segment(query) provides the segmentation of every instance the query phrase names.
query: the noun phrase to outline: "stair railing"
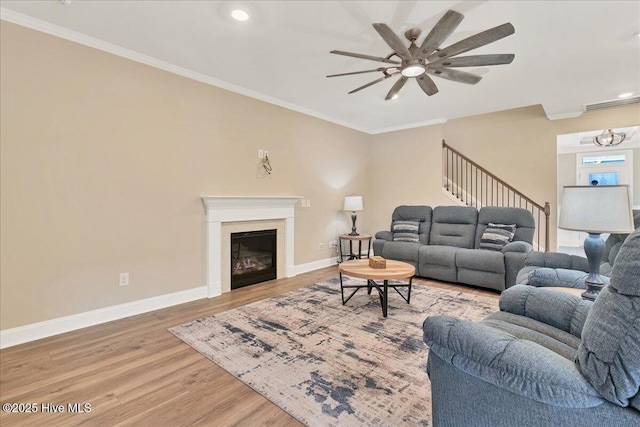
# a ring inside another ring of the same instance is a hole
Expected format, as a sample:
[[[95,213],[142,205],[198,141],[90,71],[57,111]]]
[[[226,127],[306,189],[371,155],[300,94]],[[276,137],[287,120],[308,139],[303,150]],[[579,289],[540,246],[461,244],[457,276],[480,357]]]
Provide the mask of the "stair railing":
[[[484,206],[521,207],[531,212],[536,223],[536,233],[534,243],[538,251],[549,251],[549,228],[550,206],[549,202],[545,202],[544,206],[537,203],[461,153],[448,145],[442,140],[443,152],[443,188],[452,196],[463,204],[479,209]]]

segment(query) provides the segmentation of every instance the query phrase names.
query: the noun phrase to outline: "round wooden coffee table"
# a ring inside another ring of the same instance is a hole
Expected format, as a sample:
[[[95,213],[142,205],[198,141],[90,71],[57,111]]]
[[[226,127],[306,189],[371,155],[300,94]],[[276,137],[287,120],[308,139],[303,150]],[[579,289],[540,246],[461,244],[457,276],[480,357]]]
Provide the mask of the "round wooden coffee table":
[[[408,303],[410,303],[411,287],[413,277],[415,273],[415,268],[411,265],[404,262],[392,260],[386,260],[386,268],[382,269],[375,269],[370,267],[368,258],[363,260],[353,260],[340,263],[339,267],[341,291],[342,295],[342,304],[345,305],[358,290],[362,288],[366,288],[369,294],[374,287],[378,291],[382,308],[383,316],[387,318],[388,289],[393,288]],[[366,284],[348,285],[343,285],[343,274],[348,276],[365,279],[367,280]],[[395,283],[389,284],[389,280],[401,280],[408,279],[409,283]],[[355,289],[345,300],[344,289]],[[403,295],[397,288],[407,288],[407,296]],[[375,280],[383,280],[382,284],[378,284]]]

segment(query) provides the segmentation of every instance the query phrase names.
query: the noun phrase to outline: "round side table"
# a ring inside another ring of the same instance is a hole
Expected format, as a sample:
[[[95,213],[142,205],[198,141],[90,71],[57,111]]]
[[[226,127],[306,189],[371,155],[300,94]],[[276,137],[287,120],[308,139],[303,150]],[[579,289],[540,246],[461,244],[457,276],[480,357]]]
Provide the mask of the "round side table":
[[[367,241],[367,250],[365,255],[368,259],[370,255],[372,235],[360,234],[356,235],[343,234],[339,236],[339,261],[342,262],[346,260],[361,259],[362,257],[362,250],[363,242]],[[349,251],[346,255],[343,251],[343,242],[345,242],[348,241],[349,245]],[[354,242],[358,242],[357,248],[357,252],[354,252],[353,247]]]

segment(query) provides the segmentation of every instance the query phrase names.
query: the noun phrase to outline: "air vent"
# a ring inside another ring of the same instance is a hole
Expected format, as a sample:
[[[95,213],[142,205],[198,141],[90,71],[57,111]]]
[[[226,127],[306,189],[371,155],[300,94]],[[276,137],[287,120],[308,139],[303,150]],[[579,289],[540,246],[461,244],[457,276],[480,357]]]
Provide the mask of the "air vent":
[[[586,105],[586,111],[598,110],[611,108],[640,103],[640,97],[635,97],[633,98],[623,99],[605,102]]]

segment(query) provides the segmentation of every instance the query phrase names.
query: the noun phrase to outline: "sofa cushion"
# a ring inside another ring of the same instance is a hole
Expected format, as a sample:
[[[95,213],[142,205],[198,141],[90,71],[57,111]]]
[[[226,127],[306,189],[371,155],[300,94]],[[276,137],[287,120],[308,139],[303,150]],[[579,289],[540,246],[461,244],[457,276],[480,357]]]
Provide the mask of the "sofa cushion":
[[[393,241],[419,242],[419,230],[420,220],[394,220],[392,223],[391,230],[393,234]]]
[[[555,290],[521,285],[516,285],[503,292],[500,298],[499,305],[501,311],[535,320],[571,334],[577,337],[581,337],[585,322],[592,305],[591,301],[583,300],[577,296]]]
[[[578,350],[577,359],[582,373],[592,385],[605,399],[622,406],[627,406],[640,389],[640,228],[629,235],[622,246],[615,262],[611,277],[611,284],[603,289],[596,299],[585,323],[582,335],[582,342]]]
[[[419,249],[419,274],[422,276],[444,281],[453,282],[457,282],[457,270],[455,264],[456,253],[463,249],[449,246],[440,246],[435,245],[431,246],[424,246]]]
[[[491,314],[481,321],[491,326],[509,333],[518,338],[534,342],[554,352],[559,354],[569,360],[573,361],[580,342],[579,338],[571,334],[539,321],[534,320],[526,317],[500,311]]]
[[[499,224],[489,223],[482,235],[479,248],[488,250],[501,251],[505,245],[512,241],[515,233],[516,225],[514,224]]]
[[[456,261],[456,266],[459,268],[463,268],[480,271],[487,271],[504,274],[505,273],[504,256],[501,252],[481,250],[482,249],[462,249],[457,252]]]
[[[474,247],[479,249],[482,235],[490,223],[501,224],[516,224],[516,230],[512,241],[524,241],[529,243],[533,243],[533,238],[535,231],[535,221],[533,216],[530,211],[522,208],[510,207],[496,207],[491,206],[481,208],[478,213],[477,227]]]
[[[382,248],[381,256],[388,259],[403,261],[410,261],[414,263],[414,266],[418,261],[418,253],[421,246],[424,246],[420,243],[410,242],[399,242],[393,241],[391,242],[387,241]]]
[[[395,208],[392,214],[392,227],[394,221],[419,221],[419,235],[418,235],[420,243],[425,244],[429,244],[429,236],[432,220],[432,208],[429,206],[411,206],[403,205]]]
[[[432,223],[429,241],[431,245],[435,245],[450,246],[464,248],[473,248],[478,212],[475,208],[463,206],[439,206],[433,209]]]
[[[472,285],[485,287],[502,291],[505,287],[505,271],[504,253],[497,251],[492,251],[477,249],[460,249],[456,255],[456,262],[458,282]]]

